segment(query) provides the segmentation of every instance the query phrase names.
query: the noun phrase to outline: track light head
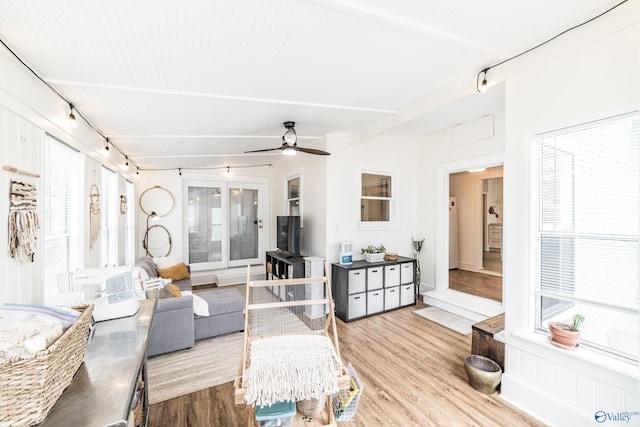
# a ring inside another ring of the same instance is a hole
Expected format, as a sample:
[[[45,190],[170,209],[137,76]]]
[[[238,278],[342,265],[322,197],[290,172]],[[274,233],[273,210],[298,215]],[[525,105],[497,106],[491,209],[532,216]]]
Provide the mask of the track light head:
[[[73,104],[69,103],[70,112],[68,116],[69,123],[72,128],[77,128],[77,123],[75,115],[73,113],[73,108],[74,110]]]
[[[487,82],[486,78],[484,78],[480,85],[479,90],[482,94],[483,93],[487,90]]]

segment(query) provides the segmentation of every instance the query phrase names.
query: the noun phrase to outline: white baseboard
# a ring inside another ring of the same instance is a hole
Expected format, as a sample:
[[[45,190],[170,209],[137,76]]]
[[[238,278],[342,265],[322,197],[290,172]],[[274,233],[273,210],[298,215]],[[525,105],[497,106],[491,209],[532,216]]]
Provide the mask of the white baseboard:
[[[570,406],[561,399],[552,396],[548,393],[533,387],[508,374],[503,374],[501,386],[501,398],[537,419],[550,426],[579,426],[596,425],[594,418],[596,410],[592,413],[586,413],[578,410],[576,407]]]

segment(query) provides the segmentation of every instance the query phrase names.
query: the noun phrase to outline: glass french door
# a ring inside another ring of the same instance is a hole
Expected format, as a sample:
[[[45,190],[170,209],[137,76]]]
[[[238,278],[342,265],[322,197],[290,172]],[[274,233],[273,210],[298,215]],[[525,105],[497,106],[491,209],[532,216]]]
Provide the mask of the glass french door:
[[[185,186],[186,202],[185,222],[187,239],[186,258],[194,271],[226,268],[261,263],[263,258],[261,205],[262,189],[261,184],[198,182],[186,182]]]
[[[262,220],[259,215],[260,209],[260,195],[259,188],[251,185],[243,184],[241,185],[231,185],[228,190],[229,212],[228,210],[229,249],[229,266],[245,266],[248,264],[255,264],[260,262],[261,246],[261,241]]]

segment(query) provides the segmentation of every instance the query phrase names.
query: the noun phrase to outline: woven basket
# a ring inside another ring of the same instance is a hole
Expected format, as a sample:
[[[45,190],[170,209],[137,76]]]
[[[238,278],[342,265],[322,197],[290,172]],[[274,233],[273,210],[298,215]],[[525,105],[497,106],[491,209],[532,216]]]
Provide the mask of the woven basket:
[[[70,384],[74,376],[84,359],[88,337],[88,332],[94,305],[81,305],[72,307],[82,313],[72,326],[48,348],[44,351],[33,354],[18,356],[0,362],[0,426],[9,426],[13,427],[30,426],[42,422],[63,392]]]
[[[321,398],[313,398],[300,401],[296,402],[296,408],[299,413],[303,415],[312,417],[322,412],[326,402],[326,396]]]

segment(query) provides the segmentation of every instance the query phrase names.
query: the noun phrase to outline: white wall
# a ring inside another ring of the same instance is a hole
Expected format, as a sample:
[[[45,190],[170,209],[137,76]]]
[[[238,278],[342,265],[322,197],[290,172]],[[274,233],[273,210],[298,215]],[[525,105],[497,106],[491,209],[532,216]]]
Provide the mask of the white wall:
[[[18,264],[4,249],[0,255],[0,302],[27,303],[43,303],[44,195],[43,179],[44,167],[43,150],[46,133],[50,134],[85,155],[85,173],[80,178],[83,182],[82,204],[87,207],[82,213],[88,212],[88,197],[90,183],[93,179],[93,169],[97,170],[97,180],[100,180],[100,165],[105,164],[123,174],[115,164],[120,159],[105,159],[99,154],[105,141],[83,122],[78,119],[78,128],[70,128],[67,121],[68,105],[56,95],[13,57],[6,49],[2,48],[0,54],[0,151],[3,164],[39,174],[41,178],[31,178],[1,170],[0,175],[0,185],[6,185],[0,205],[0,217],[8,219],[9,211],[8,187],[11,179],[23,179],[36,185],[38,190],[38,216],[41,221],[34,263]],[[84,264],[80,268],[100,266],[101,254],[99,242],[94,250],[89,250],[88,237],[83,237],[82,259]],[[88,215],[83,215],[83,223],[77,225],[83,230],[84,236],[88,236]],[[0,247],[8,248],[8,234],[4,231],[0,236]]]
[[[416,148],[417,169],[416,174],[417,185],[415,198],[417,203],[415,209],[419,216],[416,222],[416,238],[425,238],[421,255],[422,283],[433,286],[446,285],[436,281],[436,259],[448,255],[448,237],[446,242],[438,240],[438,234],[443,239],[448,231],[438,218],[448,209],[448,196],[449,172],[458,172],[469,168],[460,169],[455,165],[474,166],[487,166],[473,160],[504,152],[505,141],[504,85],[497,85],[485,94],[475,94],[461,99],[429,115],[425,120],[443,124],[441,130],[419,137]],[[494,119],[494,136],[460,145],[453,145],[452,134],[453,126],[460,123],[472,122],[491,113]],[[438,269],[446,268],[444,272],[439,272],[440,281],[446,280],[448,270],[446,262]]]
[[[625,364],[582,349],[576,352],[565,352],[549,345],[543,337],[533,334],[534,304],[533,298],[534,280],[534,231],[531,218],[533,205],[531,139],[535,134],[635,110],[640,106],[640,25],[637,24],[543,64],[507,81],[506,100],[507,110],[505,174],[504,179],[505,219],[504,224],[506,336],[506,369],[502,384],[502,397],[552,425],[593,425],[595,412],[601,410],[609,412],[638,411],[638,365]],[[640,416],[635,416],[631,423],[622,425],[640,425]],[[637,20],[639,7],[636,2],[634,11]]]
[[[395,252],[402,256],[412,257],[411,236],[415,237],[415,223],[421,212],[416,212],[416,182],[415,177],[418,173],[417,164],[412,155],[415,151],[415,139],[404,137],[378,136],[351,145],[337,137],[330,140],[329,147],[332,154],[328,161],[327,192],[327,257],[330,262],[339,262],[340,242],[349,241],[353,243],[353,260],[364,259],[360,252],[361,248],[370,245],[384,244],[388,252]],[[393,196],[397,203],[395,227],[380,229],[366,229],[357,227],[360,211],[360,170],[362,166],[395,173],[397,194]]]
[[[271,232],[269,241],[271,250],[276,248],[276,216],[285,215],[286,185],[285,179],[293,173],[301,172],[302,219],[301,242],[301,255],[327,258],[326,247],[327,166],[328,162],[328,156],[313,155],[305,153],[298,153],[297,156],[284,157],[272,166],[271,181],[271,193],[272,197],[271,214]],[[315,142],[311,148],[327,151],[327,139],[324,138]],[[336,154],[331,153],[331,157]]]

